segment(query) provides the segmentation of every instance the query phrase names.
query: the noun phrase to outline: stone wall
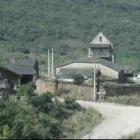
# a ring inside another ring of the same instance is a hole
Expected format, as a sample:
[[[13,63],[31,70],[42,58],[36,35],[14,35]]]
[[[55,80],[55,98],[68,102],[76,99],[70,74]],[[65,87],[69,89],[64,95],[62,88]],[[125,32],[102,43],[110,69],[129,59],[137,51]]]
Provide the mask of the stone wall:
[[[67,94],[62,97],[68,96],[66,97],[72,97],[78,100],[93,101],[93,87],[87,86],[80,86],[67,83],[59,83],[58,85],[58,89],[63,88],[70,90],[71,91]]]
[[[37,86],[36,92],[39,94],[44,94],[42,93],[48,92],[48,91],[53,93],[55,90],[55,83],[53,81],[47,80],[48,81],[38,79],[36,82],[36,86]]]
[[[77,99],[80,100],[93,101],[93,87],[87,86],[78,86],[71,83],[61,82],[57,83],[53,81],[49,80],[39,80],[41,79],[37,80],[36,84],[37,88],[36,92],[39,94],[42,94],[49,91],[49,92],[56,93],[54,92],[62,88],[64,89],[64,88],[68,90],[70,90],[70,91],[66,96],[68,97],[72,97]],[[64,96],[65,98],[65,94]]]
[[[110,96],[123,95],[133,95],[140,94],[140,85],[132,84],[117,84],[113,85],[105,85],[106,92],[106,96]]]
[[[66,94],[63,94],[62,97],[72,97],[79,100],[92,101],[93,101],[93,86],[83,85],[80,86],[72,84],[73,83],[59,82],[57,83],[53,81],[47,80],[37,80],[36,86],[37,84],[37,90],[35,91],[39,93],[37,94],[42,94],[48,91],[49,91],[53,93],[58,90],[62,88],[65,89],[70,90],[70,92]],[[130,84],[107,84],[109,85],[105,85],[104,87],[106,91],[106,96],[126,95],[131,95],[140,94],[140,85]]]

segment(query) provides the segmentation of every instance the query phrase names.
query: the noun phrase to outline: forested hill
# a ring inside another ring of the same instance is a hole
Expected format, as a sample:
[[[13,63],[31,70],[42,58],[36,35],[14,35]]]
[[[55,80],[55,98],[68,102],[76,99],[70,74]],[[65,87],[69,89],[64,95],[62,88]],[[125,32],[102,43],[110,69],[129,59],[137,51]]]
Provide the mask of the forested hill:
[[[60,63],[66,59],[71,59],[75,58],[82,57],[87,54],[86,46],[101,30],[111,41],[115,47],[116,59],[117,63],[123,64],[130,65],[137,69],[140,67],[139,61],[140,57],[140,0],[0,0],[0,51],[1,49],[0,55],[1,61],[7,61],[9,57],[11,57],[19,52],[26,54],[30,53],[30,52],[42,54],[47,54],[47,48],[53,47],[55,51],[56,63]],[[13,54],[6,57],[4,52],[7,52],[7,54]],[[41,60],[42,64],[46,64],[46,62]],[[44,59],[40,58],[42,60]]]

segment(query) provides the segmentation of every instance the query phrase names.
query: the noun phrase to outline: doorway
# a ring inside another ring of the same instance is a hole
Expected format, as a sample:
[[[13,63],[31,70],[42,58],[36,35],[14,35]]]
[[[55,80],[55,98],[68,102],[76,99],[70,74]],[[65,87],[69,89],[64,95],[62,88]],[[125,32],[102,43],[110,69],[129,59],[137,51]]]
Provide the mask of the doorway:
[[[33,75],[22,75],[21,80],[21,85],[26,84],[33,81]]]

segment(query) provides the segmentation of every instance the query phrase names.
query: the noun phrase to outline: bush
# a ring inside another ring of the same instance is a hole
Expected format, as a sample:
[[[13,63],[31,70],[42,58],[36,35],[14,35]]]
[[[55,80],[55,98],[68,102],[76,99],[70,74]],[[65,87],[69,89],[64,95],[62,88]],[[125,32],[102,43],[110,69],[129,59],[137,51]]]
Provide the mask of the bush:
[[[18,97],[21,96],[30,97],[34,95],[35,95],[34,92],[35,88],[36,90],[36,85],[32,82],[30,82],[30,83],[22,85],[19,89],[18,94],[17,92]]]
[[[75,74],[74,76],[73,74],[74,82],[76,85],[80,85],[84,83],[84,78],[82,74]]]
[[[66,108],[69,110],[74,110],[72,111],[77,110],[81,110],[81,106],[77,103],[76,104],[75,99],[70,98],[66,98],[64,103]]]
[[[31,98],[29,102],[35,107],[36,107],[39,113],[39,111],[45,113],[49,113],[49,111],[53,108],[53,104],[52,99],[53,95],[49,92],[46,93],[39,96],[35,96]]]

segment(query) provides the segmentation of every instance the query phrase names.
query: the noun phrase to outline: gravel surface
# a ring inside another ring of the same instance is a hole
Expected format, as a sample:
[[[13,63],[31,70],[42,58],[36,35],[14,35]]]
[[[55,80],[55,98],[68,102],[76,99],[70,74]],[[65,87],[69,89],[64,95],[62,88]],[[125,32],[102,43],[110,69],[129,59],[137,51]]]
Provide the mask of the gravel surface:
[[[102,123],[92,130],[91,129],[91,133],[84,136],[83,139],[119,139],[124,136],[129,135],[132,133],[136,132],[140,127],[140,107],[129,106],[125,106],[108,103],[98,103],[83,101],[77,101],[80,105],[86,108],[92,108],[92,107],[101,113],[105,119],[104,120]]]

